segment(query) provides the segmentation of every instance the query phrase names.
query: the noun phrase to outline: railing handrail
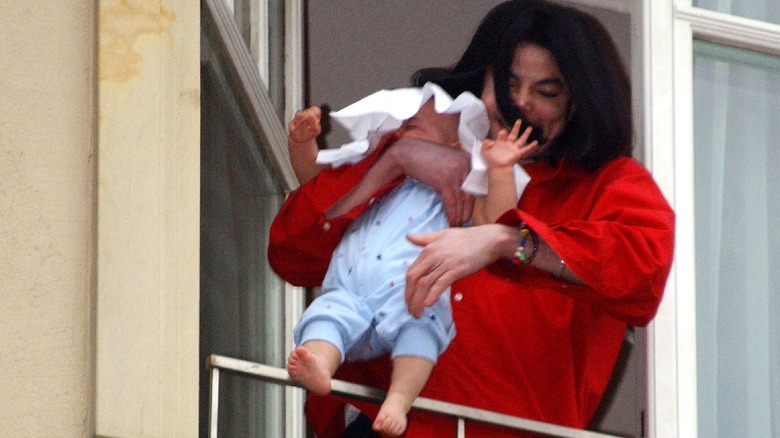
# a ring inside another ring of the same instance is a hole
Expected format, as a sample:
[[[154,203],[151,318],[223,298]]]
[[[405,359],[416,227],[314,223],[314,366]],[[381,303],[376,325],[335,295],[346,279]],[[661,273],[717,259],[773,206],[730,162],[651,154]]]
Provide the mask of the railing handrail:
[[[465,420],[484,423],[561,438],[620,438],[617,436],[567,427],[466,406],[422,397],[418,397],[412,404],[412,408],[458,419],[458,438],[465,438]],[[291,379],[285,369],[267,365],[219,355],[210,355],[206,364],[212,371],[211,379],[210,416],[209,422],[211,431],[210,437],[216,438],[219,383],[219,370],[236,373],[263,381],[290,386],[303,387]],[[332,394],[341,396],[380,403],[384,400],[385,391],[371,387],[335,379],[332,382]]]

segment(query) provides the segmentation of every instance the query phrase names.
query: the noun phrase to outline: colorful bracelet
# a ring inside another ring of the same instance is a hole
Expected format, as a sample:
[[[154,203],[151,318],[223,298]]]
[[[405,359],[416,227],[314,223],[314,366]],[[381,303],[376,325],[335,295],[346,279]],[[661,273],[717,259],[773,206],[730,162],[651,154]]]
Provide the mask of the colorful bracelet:
[[[539,245],[539,237],[523,224],[523,226],[520,230],[521,236],[514,254],[511,260],[514,265],[530,265],[533,261],[537,253]],[[525,249],[529,238],[533,241],[533,246],[530,255],[526,255]]]

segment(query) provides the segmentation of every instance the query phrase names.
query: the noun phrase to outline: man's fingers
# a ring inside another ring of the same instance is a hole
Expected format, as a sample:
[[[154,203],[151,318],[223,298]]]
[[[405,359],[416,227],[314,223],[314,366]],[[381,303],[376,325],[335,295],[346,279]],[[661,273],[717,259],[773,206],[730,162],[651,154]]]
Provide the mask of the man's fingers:
[[[458,226],[460,226],[467,222],[472,216],[473,212],[474,202],[474,197],[470,194],[464,193],[462,200],[462,214]]]
[[[412,235],[414,234],[407,234],[406,237],[410,242],[418,246],[424,246],[440,237],[444,230],[429,233]],[[417,260],[420,260],[419,256]]]
[[[429,271],[419,279],[414,290],[412,299],[408,301],[409,311],[412,315],[419,318],[422,314],[425,308],[433,305],[447,288],[451,285],[452,281],[448,279],[452,277],[444,267],[438,265]]]
[[[459,197],[460,190],[449,187],[445,187],[440,193],[448,221],[451,226],[455,226],[459,225],[460,218],[462,217],[462,206]]]
[[[474,197],[470,194],[458,189],[446,195],[443,193],[441,194],[449,224],[452,226],[461,226],[471,218],[473,211]],[[451,197],[452,202],[449,206],[453,209],[449,210],[445,196]]]
[[[437,265],[423,261],[420,263],[415,263],[407,270],[406,281],[406,287],[405,296],[408,309],[413,316],[418,317],[421,315],[425,298],[425,293],[427,289],[426,284],[427,282],[426,277],[433,274]]]

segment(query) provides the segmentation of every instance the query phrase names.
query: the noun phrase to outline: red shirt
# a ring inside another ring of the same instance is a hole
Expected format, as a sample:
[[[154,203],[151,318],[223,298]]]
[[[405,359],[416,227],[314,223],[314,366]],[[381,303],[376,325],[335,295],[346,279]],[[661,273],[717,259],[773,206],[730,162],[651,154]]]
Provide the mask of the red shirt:
[[[551,274],[529,267],[517,268],[501,261],[452,285],[453,312],[458,334],[437,364],[422,396],[572,427],[584,428],[592,417],[612,373],[627,325],[645,326],[656,314],[672,262],[674,235],[674,214],[649,173],[635,160],[622,158],[611,161],[593,174],[563,163],[554,167],[545,161],[524,166],[531,179],[516,208],[498,220],[511,225],[524,221],[559,253],[568,265],[588,286],[576,286],[556,280]],[[334,249],[347,225],[363,210],[364,206],[337,220],[325,221],[322,212],[352,188],[377,156],[379,150],[361,163],[326,171],[291,194],[272,225],[268,261],[280,276],[296,285],[311,286],[320,284]],[[387,386],[389,363],[343,365],[339,377],[374,386]],[[454,420],[412,412],[406,437],[428,437],[455,430]],[[343,415],[339,410],[333,417],[326,408],[335,398],[310,399],[309,416],[320,436],[328,436],[327,428],[343,426]],[[467,422],[467,437],[525,436]],[[358,404],[363,410],[376,412],[373,407]]]

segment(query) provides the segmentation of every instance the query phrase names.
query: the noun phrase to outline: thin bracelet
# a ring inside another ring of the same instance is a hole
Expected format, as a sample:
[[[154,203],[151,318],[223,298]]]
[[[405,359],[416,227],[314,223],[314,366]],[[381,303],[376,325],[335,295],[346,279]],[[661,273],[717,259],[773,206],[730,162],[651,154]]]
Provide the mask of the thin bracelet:
[[[525,265],[530,265],[534,260],[537,254],[539,247],[539,239],[538,235],[531,230],[529,228],[533,242],[533,246],[531,254],[527,257]]]
[[[560,258],[558,271],[554,278],[557,279],[562,279],[563,274],[566,268],[566,264],[564,260]]]

